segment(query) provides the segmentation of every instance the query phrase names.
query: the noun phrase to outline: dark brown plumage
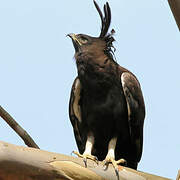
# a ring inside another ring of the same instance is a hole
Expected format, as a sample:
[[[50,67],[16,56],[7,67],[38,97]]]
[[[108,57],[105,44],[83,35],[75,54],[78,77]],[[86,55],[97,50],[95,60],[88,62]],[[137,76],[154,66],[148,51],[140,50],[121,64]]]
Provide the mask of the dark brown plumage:
[[[80,154],[85,159],[87,158],[96,160],[94,156],[95,156],[100,160],[105,160],[105,164],[112,162],[116,170],[118,162],[113,160],[118,160],[122,158],[126,160],[127,166],[136,169],[137,165],[141,158],[143,142],[143,126],[145,114],[145,109],[143,97],[139,83],[134,74],[117,64],[117,63],[113,58],[112,48],[114,39],[112,33],[108,35],[108,31],[111,20],[111,12],[108,2],[104,6],[104,17],[96,2],[94,1],[95,6],[100,16],[102,24],[101,31],[99,37],[93,37],[82,34],[70,34],[67,36],[71,37],[75,50],[75,56],[78,74],[73,84],[71,94],[69,106],[69,115],[74,131],[76,141]]]

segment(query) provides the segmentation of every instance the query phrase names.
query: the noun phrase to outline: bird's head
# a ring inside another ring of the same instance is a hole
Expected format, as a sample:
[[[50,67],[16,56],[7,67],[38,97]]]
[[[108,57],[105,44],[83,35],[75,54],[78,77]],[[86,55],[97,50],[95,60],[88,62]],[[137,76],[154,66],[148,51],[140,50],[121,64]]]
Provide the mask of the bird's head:
[[[101,32],[99,36],[100,37],[93,37],[83,34],[73,34],[73,33],[66,35],[69,36],[71,38],[75,49],[75,57],[79,55],[80,54],[84,53],[89,55],[93,55],[100,56],[103,54],[107,56],[111,59],[113,59],[113,52],[112,48],[114,48],[112,43],[113,43],[114,40],[113,35],[115,31],[113,29],[109,34],[108,31],[111,21],[111,11],[108,2],[104,5],[104,17],[103,14],[95,0],[93,0],[95,6],[100,16],[102,25],[101,28]]]

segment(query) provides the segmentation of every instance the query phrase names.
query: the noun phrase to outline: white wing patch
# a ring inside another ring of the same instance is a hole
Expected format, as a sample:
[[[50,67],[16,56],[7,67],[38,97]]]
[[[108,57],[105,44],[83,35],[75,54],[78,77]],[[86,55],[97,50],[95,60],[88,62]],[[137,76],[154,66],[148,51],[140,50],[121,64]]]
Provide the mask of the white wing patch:
[[[81,116],[81,109],[79,103],[80,98],[80,94],[81,86],[80,81],[81,80],[77,79],[75,85],[74,91],[74,95],[73,110],[75,115],[79,121],[80,123],[82,121]]]
[[[124,93],[125,97],[126,97],[127,86],[126,88],[125,84],[125,80],[129,74],[129,73],[126,72],[121,75],[121,80]],[[128,119],[130,122],[130,117],[131,113],[129,104],[126,98],[128,112]]]

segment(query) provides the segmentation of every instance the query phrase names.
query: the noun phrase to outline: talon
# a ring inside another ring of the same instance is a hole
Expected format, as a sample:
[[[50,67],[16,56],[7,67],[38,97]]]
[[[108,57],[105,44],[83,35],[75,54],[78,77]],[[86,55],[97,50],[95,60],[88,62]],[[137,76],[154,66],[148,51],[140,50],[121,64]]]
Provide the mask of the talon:
[[[87,167],[87,158],[83,158],[83,162],[84,162],[86,169]]]
[[[115,168],[115,172],[118,180],[119,180],[119,172],[118,168]]]
[[[96,160],[98,164],[99,162],[99,161],[97,157],[95,155],[95,160]]]
[[[105,158],[103,168],[104,166],[106,167],[102,169],[107,170],[109,164],[112,163],[113,168],[114,166],[115,173],[117,177],[117,180],[121,179],[119,177],[119,173],[118,164],[122,164],[127,163],[126,160],[122,159],[121,159],[117,161],[112,157],[106,157],[106,160]]]
[[[97,157],[95,156],[94,155],[94,160],[98,166],[99,162],[99,161]]]
[[[91,159],[92,161],[96,162],[97,166],[99,162],[98,163],[98,158],[97,157],[90,154],[81,154],[75,151],[73,151],[71,152],[81,158],[83,158],[83,161],[85,165],[86,168],[87,166],[87,159]]]
[[[105,172],[108,168],[108,163],[106,161],[103,165],[103,169]]]

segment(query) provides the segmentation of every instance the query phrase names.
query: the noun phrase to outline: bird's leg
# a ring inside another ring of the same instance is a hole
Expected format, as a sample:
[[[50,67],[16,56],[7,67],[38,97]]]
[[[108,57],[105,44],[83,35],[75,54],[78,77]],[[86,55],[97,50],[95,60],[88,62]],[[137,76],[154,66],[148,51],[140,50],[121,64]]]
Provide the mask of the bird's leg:
[[[73,153],[77,155],[79,157],[83,158],[84,164],[85,162],[85,167],[87,167],[87,159],[90,159],[94,161],[98,164],[98,160],[96,156],[91,155],[92,150],[94,143],[94,137],[91,132],[90,134],[89,132],[87,139],[84,153],[82,154],[78,153],[80,152],[73,151]]]
[[[115,137],[111,139],[108,146],[108,152],[104,161],[104,165],[106,170],[109,164],[109,163],[113,163],[112,164],[115,170],[115,172],[119,180],[118,165],[119,164],[125,164],[126,162],[126,160],[122,159],[121,159],[117,161],[115,159],[115,150],[117,139],[117,137]]]

